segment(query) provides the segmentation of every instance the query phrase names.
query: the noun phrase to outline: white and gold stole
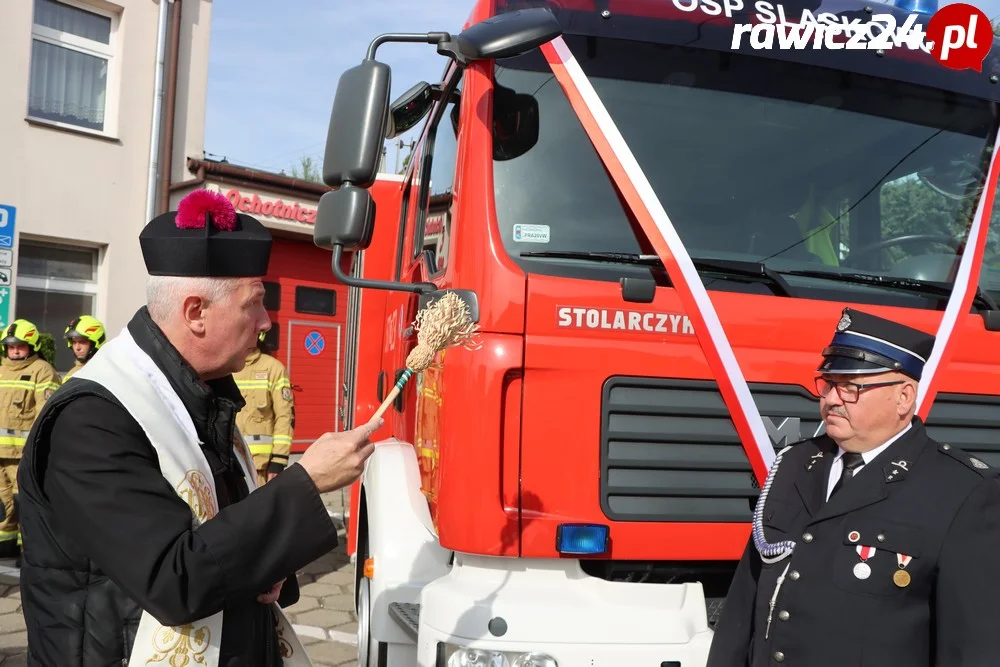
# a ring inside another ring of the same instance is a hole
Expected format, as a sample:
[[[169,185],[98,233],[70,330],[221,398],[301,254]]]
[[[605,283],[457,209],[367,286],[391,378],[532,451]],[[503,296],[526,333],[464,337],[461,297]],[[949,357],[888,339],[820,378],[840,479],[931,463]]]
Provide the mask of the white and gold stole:
[[[125,327],[119,336],[109,341],[75,376],[99,383],[111,392],[141,426],[156,451],[162,473],[172,487],[192,510],[192,528],[213,518],[219,510],[213,475],[201,449],[193,421],[166,377],[151,358],[138,346]],[[183,626],[164,627],[149,612],[143,611],[136,637],[128,663],[133,667],[153,665],[217,667],[222,636],[223,611]],[[275,603],[276,629],[285,667],[314,667],[282,609]],[[234,449],[251,492],[257,487],[255,470],[250,452],[237,429]]]

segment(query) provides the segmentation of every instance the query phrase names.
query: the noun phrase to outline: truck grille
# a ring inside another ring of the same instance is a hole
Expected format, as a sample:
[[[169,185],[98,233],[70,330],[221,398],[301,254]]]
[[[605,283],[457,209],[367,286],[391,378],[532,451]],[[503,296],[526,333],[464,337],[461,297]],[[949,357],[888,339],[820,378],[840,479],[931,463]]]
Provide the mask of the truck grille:
[[[750,522],[759,489],[715,381],[613,377],[605,383],[602,400],[600,496],[603,510],[608,519],[619,521],[710,522]],[[1000,398],[972,395],[938,394],[926,425],[930,436],[973,454],[992,466],[1000,467]],[[750,384],[750,389],[776,450],[823,432],[816,398],[798,385]]]

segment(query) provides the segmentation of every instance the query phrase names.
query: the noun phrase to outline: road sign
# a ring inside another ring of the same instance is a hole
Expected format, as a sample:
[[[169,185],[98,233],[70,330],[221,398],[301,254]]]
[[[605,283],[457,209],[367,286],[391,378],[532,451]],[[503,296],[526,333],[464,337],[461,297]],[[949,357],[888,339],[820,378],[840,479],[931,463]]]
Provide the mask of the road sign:
[[[0,248],[0,267],[12,267],[13,255],[13,251],[10,249],[6,249]]]
[[[309,354],[314,356],[320,354],[323,350],[325,346],[325,340],[322,334],[317,331],[312,331],[305,337],[304,344],[306,349]]]
[[[0,286],[10,287],[12,283],[12,268],[0,268]]]
[[[16,220],[16,208],[13,206],[0,204],[0,247],[5,248],[13,248],[15,236]]]

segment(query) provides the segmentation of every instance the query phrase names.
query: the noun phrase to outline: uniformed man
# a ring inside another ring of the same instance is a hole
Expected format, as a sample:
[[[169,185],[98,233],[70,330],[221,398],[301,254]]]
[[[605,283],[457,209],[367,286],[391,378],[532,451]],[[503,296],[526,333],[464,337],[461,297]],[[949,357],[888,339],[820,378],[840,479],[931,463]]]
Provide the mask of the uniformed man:
[[[915,410],[919,380],[934,343],[934,336],[854,309],[844,309],[816,379],[825,434],[785,448],[774,463],[755,510],[752,535],[734,576],[708,658],[708,667],[850,667],[862,665],[896,665],[910,667],[980,667],[1000,664],[1000,485],[996,470],[955,447],[931,440]]]
[[[261,332],[258,338],[257,348],[246,359],[246,366],[234,378],[244,400],[245,404],[237,416],[237,426],[249,445],[257,472],[259,485],[272,479],[288,465],[294,425],[294,404],[291,386],[285,367],[279,360],[267,353],[265,344],[266,332]]]
[[[39,355],[40,335],[36,326],[28,320],[18,318],[4,330],[2,339],[3,355],[0,365],[0,390],[3,409],[0,413],[0,496],[6,516],[0,526],[0,557],[17,558],[21,541],[14,501],[18,493],[17,472],[26,438],[41,408],[61,383],[57,371]]]
[[[67,342],[67,346],[72,349],[75,357],[75,364],[63,377],[63,381],[68,379],[79,370],[92,358],[105,342],[106,338],[105,328],[101,322],[92,316],[84,315],[72,320],[66,328],[64,336]]]
[[[243,402],[232,375],[241,370],[261,331],[269,329],[262,278],[266,273],[273,240],[257,219],[236,212],[225,197],[205,189],[184,197],[177,209],[148,222],[139,239],[148,274],[146,306],[50,399],[29,435],[19,473],[24,550],[20,574],[21,609],[27,630],[28,664],[65,667],[188,664],[203,667],[307,667],[304,649],[282,608],[298,601],[297,571],[338,545],[337,528],[325,508],[320,494],[354,483],[374,449],[371,427],[326,434],[270,483],[258,488],[251,455],[234,424]]]

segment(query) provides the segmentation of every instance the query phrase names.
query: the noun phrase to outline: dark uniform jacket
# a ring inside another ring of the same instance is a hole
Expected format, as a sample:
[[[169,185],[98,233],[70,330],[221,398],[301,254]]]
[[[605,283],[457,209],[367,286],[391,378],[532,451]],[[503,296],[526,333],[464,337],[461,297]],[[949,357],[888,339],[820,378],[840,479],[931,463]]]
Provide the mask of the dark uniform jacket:
[[[1000,664],[1000,487],[995,470],[956,448],[931,440],[917,417],[909,431],[879,454],[827,501],[826,493],[831,465],[838,449],[826,435],[796,444],[783,455],[765,501],[763,527],[768,542],[795,541],[794,554],[773,564],[763,563],[751,539],[734,576],[709,654],[708,667],[987,667]],[[861,562],[858,546],[876,548],[867,561],[871,574],[866,580],[855,576],[854,567]],[[897,553],[913,557],[905,568],[910,583],[902,588],[892,578],[899,568]],[[769,607],[778,577],[787,568],[767,630]]]
[[[163,625],[180,625],[224,610],[220,667],[280,666],[273,609],[254,598],[285,577],[280,603],[283,607],[298,601],[297,570],[337,546],[337,532],[312,481],[300,465],[291,466],[251,495],[233,451],[235,416],[243,402],[231,376],[203,384],[142,308],[128,325],[131,335],[165,373],[191,415],[213,474],[220,508],[218,515],[193,530],[191,510],[160,473],[156,453],[140,426],[110,394],[91,381],[74,378],[65,384],[46,406],[29,437],[19,471],[21,520],[24,543],[21,574],[21,599],[28,635],[28,665],[50,667],[102,667],[127,664],[143,607]]]

